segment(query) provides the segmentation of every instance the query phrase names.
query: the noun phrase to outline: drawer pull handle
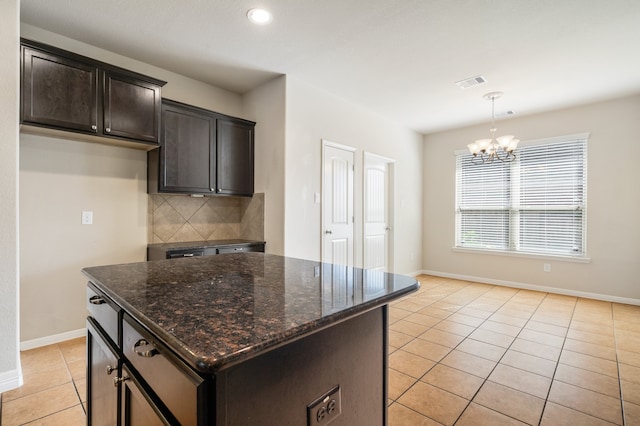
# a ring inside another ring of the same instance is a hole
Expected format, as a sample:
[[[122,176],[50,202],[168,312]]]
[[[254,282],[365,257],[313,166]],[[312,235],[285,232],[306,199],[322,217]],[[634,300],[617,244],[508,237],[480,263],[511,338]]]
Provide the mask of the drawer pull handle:
[[[138,356],[150,358],[158,354],[159,353],[147,340],[143,339],[139,339],[134,345],[133,348],[133,352],[137,354]],[[151,346],[151,349],[147,350],[142,350],[138,349],[142,346]]]
[[[114,377],[113,381],[114,387],[116,387],[117,388],[120,383],[125,381],[129,379],[129,377]]]
[[[109,375],[118,368],[108,365],[106,367],[106,374]]]
[[[96,305],[100,305],[106,303],[106,302],[102,297],[98,296],[91,296],[89,300],[90,303]]]

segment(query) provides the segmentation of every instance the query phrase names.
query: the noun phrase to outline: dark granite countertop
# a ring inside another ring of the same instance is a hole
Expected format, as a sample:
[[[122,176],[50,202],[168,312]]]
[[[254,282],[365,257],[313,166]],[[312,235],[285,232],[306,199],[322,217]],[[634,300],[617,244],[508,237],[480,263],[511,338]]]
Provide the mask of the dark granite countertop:
[[[214,240],[196,241],[184,242],[162,243],[158,243],[148,244],[148,248],[157,248],[162,250],[177,249],[189,249],[213,247],[254,244],[264,244],[265,241],[238,239],[225,239],[223,240]]]
[[[100,289],[196,370],[205,373],[211,373],[258,355],[263,352],[291,342],[328,326],[382,305],[418,289],[419,285],[415,279],[405,276],[365,270],[261,253],[243,253],[83,268],[83,273]]]

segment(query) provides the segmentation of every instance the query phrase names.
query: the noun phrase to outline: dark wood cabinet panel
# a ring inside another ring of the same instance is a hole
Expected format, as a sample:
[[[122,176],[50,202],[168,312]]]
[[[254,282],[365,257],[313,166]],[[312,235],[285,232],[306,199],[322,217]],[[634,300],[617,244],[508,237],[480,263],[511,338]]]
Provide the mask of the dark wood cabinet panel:
[[[22,101],[22,121],[43,124],[60,128],[95,133],[97,132],[97,67],[74,60],[53,55],[30,48],[23,48]]]
[[[22,60],[21,123],[36,128],[75,132],[79,139],[134,146],[138,143],[147,149],[149,143],[157,146],[159,139],[161,112],[161,88],[165,82],[63,50],[21,38]]]
[[[115,349],[110,346],[109,340],[100,330],[100,326],[91,318],[87,318],[87,363],[89,370],[87,377],[87,398],[88,402],[87,424],[93,426],[112,426],[117,424],[118,410],[118,385],[114,386],[114,379],[118,377],[120,361]]]
[[[148,152],[148,193],[154,192],[220,195],[252,196],[254,189],[254,122],[228,116],[178,102],[164,99],[162,103],[162,119],[160,145],[160,149]]]
[[[125,379],[122,384],[122,391],[121,426],[163,426],[172,423],[162,415],[158,408],[144,391],[134,378],[135,376],[130,372],[126,366],[123,366],[123,376]]]
[[[217,192],[221,194],[236,195],[252,195],[254,191],[254,124],[228,119],[218,119],[217,124]]]
[[[183,192],[208,193],[214,191],[215,170],[211,168],[215,152],[215,120],[210,116],[187,106],[171,102],[164,102],[162,108],[162,128],[161,149],[150,153],[150,155],[160,155],[160,174],[159,187],[160,191],[173,192]]]
[[[112,73],[105,72],[103,85],[104,113],[104,132],[112,136],[117,136],[157,143],[159,138],[160,111],[161,105],[160,88],[156,85],[126,76]]]

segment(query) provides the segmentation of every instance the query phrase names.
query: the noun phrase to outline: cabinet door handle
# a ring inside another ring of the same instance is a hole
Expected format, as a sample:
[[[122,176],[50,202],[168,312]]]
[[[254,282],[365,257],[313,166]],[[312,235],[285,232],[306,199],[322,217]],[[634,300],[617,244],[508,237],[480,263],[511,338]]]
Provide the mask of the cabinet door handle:
[[[102,297],[95,295],[97,296],[94,296],[90,297],[89,302],[92,304],[96,305],[100,305],[106,303],[106,302]]]
[[[114,387],[116,387],[117,388],[120,383],[125,381],[130,379],[128,378],[130,377],[126,377],[122,376],[124,377],[114,377],[113,381]]]
[[[112,132],[110,131],[112,130],[108,127],[104,129],[106,130],[105,131],[108,133]]]
[[[93,130],[97,130],[97,124],[96,126],[95,124],[91,126],[92,131]]]
[[[118,368],[108,365],[106,367],[106,374],[109,375]]]
[[[137,354],[138,356],[150,358],[158,354],[159,353],[147,340],[143,339],[139,339],[134,345],[133,348],[133,352]],[[141,346],[151,346],[151,349],[145,350],[142,349]]]

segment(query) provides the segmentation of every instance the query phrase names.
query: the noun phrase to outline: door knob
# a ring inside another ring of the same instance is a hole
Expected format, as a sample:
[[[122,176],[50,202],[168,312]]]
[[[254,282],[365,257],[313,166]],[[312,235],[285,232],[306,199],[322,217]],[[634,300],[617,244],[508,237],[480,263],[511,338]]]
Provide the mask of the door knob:
[[[326,229],[328,230],[325,230],[325,234],[332,234],[332,231],[330,229]]]

